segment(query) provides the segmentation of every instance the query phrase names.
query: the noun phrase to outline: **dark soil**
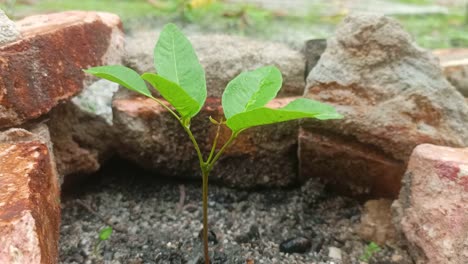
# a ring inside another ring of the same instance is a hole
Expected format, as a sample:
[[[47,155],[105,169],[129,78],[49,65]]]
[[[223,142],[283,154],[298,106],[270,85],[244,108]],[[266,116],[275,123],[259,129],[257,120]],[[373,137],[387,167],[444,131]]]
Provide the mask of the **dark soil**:
[[[86,182],[72,184],[74,190],[64,189],[60,249],[60,263],[130,263],[195,263],[203,263],[200,235],[202,214],[201,209],[201,185],[196,182],[168,181],[119,161],[114,161]],[[369,241],[364,241],[355,234],[355,229],[360,220],[361,206],[356,200],[326,192],[321,183],[311,180],[302,186],[290,189],[240,190],[211,185],[209,198],[210,232],[212,263],[240,264],[247,263],[366,263],[360,260]],[[412,263],[405,251],[397,247],[386,246],[371,258],[368,263]],[[100,229],[112,224],[114,231],[109,240],[102,243],[98,252],[94,253]],[[282,251],[303,253],[280,253],[280,243]],[[186,196],[182,205],[180,199]]]

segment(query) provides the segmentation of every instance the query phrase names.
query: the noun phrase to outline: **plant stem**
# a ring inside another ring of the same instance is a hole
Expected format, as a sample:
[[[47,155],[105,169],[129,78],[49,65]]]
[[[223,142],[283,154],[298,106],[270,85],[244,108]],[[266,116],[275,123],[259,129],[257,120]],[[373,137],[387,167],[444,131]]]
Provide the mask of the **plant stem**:
[[[214,139],[210,153],[208,158],[206,162],[209,164],[213,156],[214,155],[218,140],[220,133],[221,126],[222,124],[222,119],[221,121],[217,126],[217,130],[216,135]]]
[[[208,183],[209,175],[213,167],[216,162],[220,157],[225,150],[229,147],[241,131],[233,132],[228,140],[221,148],[215,156],[213,157],[216,147],[218,139],[220,133],[221,121],[218,127],[217,132],[209,156],[205,162],[204,160],[200,148],[194,136],[190,129],[190,126],[184,123],[184,122],[181,118],[177,118],[188,135],[193,144],[198,156],[200,167],[202,174],[202,195],[203,217],[203,243],[205,264],[210,264],[209,250],[208,231]],[[164,106],[161,101],[156,99],[157,102]],[[164,107],[169,110],[167,106]],[[178,117],[175,113],[173,114]]]
[[[194,146],[195,150],[196,150],[200,165],[200,167],[202,170],[203,173],[204,168],[206,165],[203,159],[203,155],[202,154],[199,146],[193,134],[190,129],[190,127],[185,125],[182,120],[179,120],[182,126],[188,135]]]
[[[202,169],[203,187],[203,195],[202,193],[203,199],[203,240],[204,254],[205,264],[210,264],[208,238],[208,183],[209,173],[206,169]]]
[[[220,157],[225,150],[229,147],[238,135],[240,132],[240,131],[238,132],[233,132],[228,140],[222,147],[220,150],[215,156],[209,163],[208,166],[208,170],[211,171],[214,165]]]

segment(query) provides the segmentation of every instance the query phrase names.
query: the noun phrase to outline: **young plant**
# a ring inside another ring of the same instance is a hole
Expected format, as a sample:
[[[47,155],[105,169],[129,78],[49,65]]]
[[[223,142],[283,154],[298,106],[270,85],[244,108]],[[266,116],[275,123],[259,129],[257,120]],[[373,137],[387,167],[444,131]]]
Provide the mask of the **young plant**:
[[[363,254],[360,256],[360,260],[366,262],[368,262],[372,256],[374,254],[380,251],[381,249],[379,245],[374,242],[370,242],[366,247],[364,250]]]
[[[225,118],[220,120],[210,119],[218,128],[210,153],[205,158],[190,128],[192,118],[201,110],[207,97],[205,73],[190,42],[174,24],[167,24],[163,29],[154,50],[154,63],[157,73],[145,73],[141,76],[131,69],[121,66],[106,66],[91,68],[85,72],[117,83],[127,88],[151,99],[162,106],[178,120],[192,142],[197,154],[202,177],[203,223],[203,239],[205,263],[209,264],[208,237],[208,178],[215,164],[223,153],[244,130],[252,127],[305,118],[313,118],[322,120],[343,118],[332,106],[304,98],[296,99],[281,109],[273,109],[265,107],[268,102],[275,98],[282,85],[282,76],[279,70],[272,66],[261,67],[255,70],[242,73],[229,82],[222,96],[222,102]],[[217,142],[221,126],[227,126],[231,131],[231,137],[218,149]],[[150,83],[172,107],[166,104],[158,98],[153,96],[144,81]]]
[[[101,244],[105,241],[109,239],[112,234],[113,230],[112,227],[104,227],[99,233],[98,240],[94,248],[94,254],[98,259],[100,255],[100,252],[99,254]]]

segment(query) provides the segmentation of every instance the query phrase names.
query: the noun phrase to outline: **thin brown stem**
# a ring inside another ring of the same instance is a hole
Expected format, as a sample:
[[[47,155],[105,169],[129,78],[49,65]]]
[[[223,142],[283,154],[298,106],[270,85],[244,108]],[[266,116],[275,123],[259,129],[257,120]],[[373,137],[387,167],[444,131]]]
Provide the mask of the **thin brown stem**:
[[[209,164],[211,160],[212,159],[215,152],[218,140],[220,133],[222,122],[224,120],[221,120],[217,126],[217,130],[216,135],[214,139],[210,153],[208,158],[206,162],[207,163]]]
[[[203,173],[202,172],[203,182],[203,234],[203,240],[204,254],[205,264],[210,264],[209,250],[208,239],[208,182],[209,172],[204,169],[202,169]]]
[[[205,166],[205,163],[203,159],[203,155],[202,154],[199,146],[189,127],[184,124],[182,120],[180,120],[180,122],[182,126],[188,135],[194,146],[195,150],[196,150],[200,165],[200,169],[201,167],[202,171]]]
[[[127,230],[119,227],[111,223],[108,219],[109,219],[108,217],[104,217],[101,215],[95,210],[91,208],[92,207],[81,200],[80,199],[76,200],[76,203],[80,205],[89,212],[94,215],[108,226],[112,227],[112,229],[126,234]]]
[[[240,131],[238,132],[233,132],[228,140],[222,147],[211,161],[209,162],[208,167],[208,171],[211,171],[217,161],[223,153],[232,143],[238,135],[240,132]]]

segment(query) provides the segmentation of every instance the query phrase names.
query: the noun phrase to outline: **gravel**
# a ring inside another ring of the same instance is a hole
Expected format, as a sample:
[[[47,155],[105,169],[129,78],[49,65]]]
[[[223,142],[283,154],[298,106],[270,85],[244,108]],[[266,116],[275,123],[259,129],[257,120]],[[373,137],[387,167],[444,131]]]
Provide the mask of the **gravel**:
[[[197,264],[203,261],[200,236],[202,215],[201,206],[201,187],[199,182],[186,182],[164,180],[151,173],[140,170],[119,160],[111,162],[89,180],[73,185],[73,189],[64,189],[62,201],[62,219],[60,249],[60,263],[123,263],[180,263]],[[303,185],[288,189],[240,190],[211,185],[209,198],[210,246],[213,264],[262,263],[364,263],[359,260],[369,242],[359,238],[354,231],[360,219],[361,205],[358,201],[327,192],[319,182],[312,180]],[[369,260],[370,263],[411,263],[407,252],[397,247],[386,246]],[[295,238],[303,244],[307,238],[311,247],[304,253],[281,253],[279,244]],[[98,241],[99,231],[109,225],[115,229],[109,240],[103,241],[96,253],[95,247]]]

